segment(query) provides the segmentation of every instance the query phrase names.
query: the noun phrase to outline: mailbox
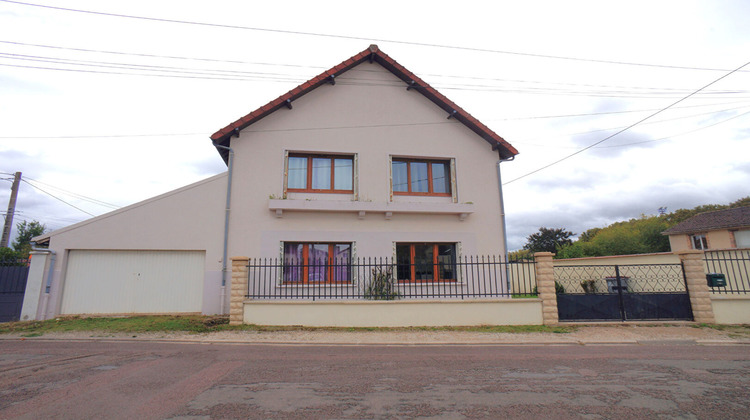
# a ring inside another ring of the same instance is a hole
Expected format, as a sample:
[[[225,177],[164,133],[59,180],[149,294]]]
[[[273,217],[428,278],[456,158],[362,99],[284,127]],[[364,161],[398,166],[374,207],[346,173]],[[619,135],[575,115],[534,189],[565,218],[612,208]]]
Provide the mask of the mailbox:
[[[707,283],[709,287],[726,287],[727,284],[726,279],[724,274],[718,273],[710,273],[706,275]]]

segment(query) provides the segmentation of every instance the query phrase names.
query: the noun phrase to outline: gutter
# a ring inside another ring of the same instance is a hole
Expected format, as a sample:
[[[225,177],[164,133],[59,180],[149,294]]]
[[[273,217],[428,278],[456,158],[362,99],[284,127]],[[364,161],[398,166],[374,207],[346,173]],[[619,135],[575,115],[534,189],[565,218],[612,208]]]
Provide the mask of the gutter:
[[[500,205],[500,215],[503,238],[504,258],[506,273],[506,286],[509,293],[511,289],[508,261],[509,263],[509,256],[507,244],[507,233],[503,194],[501,174],[501,162],[509,162],[514,160],[515,156],[512,156],[504,159],[502,157],[497,162],[497,172],[499,193]]]
[[[223,244],[222,267],[221,292],[220,295],[220,314],[225,314],[226,286],[227,263],[228,243],[230,212],[232,179],[233,169],[233,161],[234,151],[230,147],[212,143],[217,148],[228,150],[228,174],[226,200]]]
[[[51,287],[56,259],[56,252],[52,250],[45,248],[37,248],[32,246],[30,251],[45,253],[49,254],[50,257],[47,276],[44,293],[42,296],[42,300],[41,304],[42,310],[42,315],[41,320],[45,320],[47,316]],[[34,241],[34,245],[36,244]]]

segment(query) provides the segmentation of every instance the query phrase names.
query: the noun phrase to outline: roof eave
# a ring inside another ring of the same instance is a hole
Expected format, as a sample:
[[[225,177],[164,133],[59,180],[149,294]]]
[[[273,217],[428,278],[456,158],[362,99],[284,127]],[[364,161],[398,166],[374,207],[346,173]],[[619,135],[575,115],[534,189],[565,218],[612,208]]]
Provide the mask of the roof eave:
[[[232,135],[239,136],[240,131],[283,107],[290,107],[292,102],[323,85],[330,82],[340,75],[366,61],[376,62],[389,71],[404,82],[409,89],[413,88],[446,112],[448,118],[454,118],[490,144],[493,151],[497,150],[501,159],[508,159],[519,153],[514,147],[497,134],[421,79],[384,53],[376,45],[372,45],[363,51],[291,90],[272,101],[223,128],[210,136],[213,143],[226,147],[230,147]],[[224,161],[228,164],[228,150],[217,147],[218,152]]]

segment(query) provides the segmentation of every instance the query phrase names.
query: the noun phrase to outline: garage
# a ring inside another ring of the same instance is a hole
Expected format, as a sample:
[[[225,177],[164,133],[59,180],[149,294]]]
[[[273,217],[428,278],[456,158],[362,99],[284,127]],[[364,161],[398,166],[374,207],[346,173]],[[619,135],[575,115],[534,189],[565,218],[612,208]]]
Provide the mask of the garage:
[[[149,250],[139,251],[107,250],[69,250],[66,273],[63,284],[61,314],[121,314],[144,313],[200,313],[201,309],[205,269],[205,251],[157,251]]]

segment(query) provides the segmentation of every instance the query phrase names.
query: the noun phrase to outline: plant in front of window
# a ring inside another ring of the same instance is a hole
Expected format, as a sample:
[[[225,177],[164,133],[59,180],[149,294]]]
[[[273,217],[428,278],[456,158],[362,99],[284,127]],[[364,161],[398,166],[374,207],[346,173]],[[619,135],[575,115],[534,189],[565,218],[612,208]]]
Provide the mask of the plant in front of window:
[[[394,300],[398,298],[399,294],[395,289],[395,284],[392,267],[382,268],[384,267],[376,267],[371,270],[371,281],[364,293],[364,298],[371,300]]]
[[[596,280],[582,280],[580,284],[586,294],[593,294],[597,293],[597,289]]]

